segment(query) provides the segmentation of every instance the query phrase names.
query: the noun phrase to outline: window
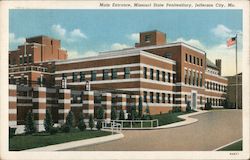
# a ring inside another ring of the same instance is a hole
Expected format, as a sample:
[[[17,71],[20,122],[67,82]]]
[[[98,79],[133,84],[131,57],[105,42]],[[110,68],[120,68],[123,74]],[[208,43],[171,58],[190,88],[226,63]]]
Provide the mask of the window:
[[[159,103],[160,103],[160,94],[158,93],[156,93],[156,102]]]
[[[184,75],[184,83],[187,84],[187,70],[185,68]]]
[[[147,68],[145,66],[143,69],[144,78],[147,79]]]
[[[170,53],[166,53],[165,56],[165,58],[171,59],[172,58],[172,54]]]
[[[192,72],[193,71],[189,70],[189,76],[188,74],[189,79],[188,77],[189,82],[188,82],[190,86],[191,84],[191,80]]]
[[[171,103],[171,96],[172,95],[168,94],[168,103]]]
[[[65,73],[62,74],[62,79],[66,79],[67,77]]]
[[[173,101],[172,101],[174,105],[175,101],[175,94],[173,94],[172,97],[173,97]]]
[[[80,72],[80,82],[86,81],[85,80],[85,76],[84,72]]]
[[[31,54],[29,57],[29,63],[32,63],[33,62],[33,58]]]
[[[147,92],[145,91],[143,92],[144,102],[147,102]]]
[[[156,72],[156,80],[159,81],[160,79],[160,71],[158,69]]]
[[[153,92],[150,92],[150,102],[153,103],[154,103],[153,98]]]
[[[165,100],[165,93],[162,93],[162,103],[163,103],[167,102]]]
[[[200,96],[200,103],[202,106],[202,96]]]
[[[91,81],[95,81],[96,79],[96,71],[91,71]]]
[[[126,67],[124,69],[124,77],[125,79],[129,79],[130,77],[130,68]]]
[[[149,35],[145,35],[145,42],[150,42],[151,38],[151,36]]]
[[[111,78],[113,79],[117,79],[117,69],[112,69],[111,71],[112,73]]]
[[[188,59],[188,54],[185,54],[185,60],[187,63]]]
[[[165,77],[166,75],[165,71],[162,71],[162,81],[165,82],[166,82],[166,81]]]
[[[106,69],[104,69],[103,72],[103,80],[105,80],[109,79],[109,74],[108,76],[109,71]]]
[[[203,59],[201,59],[201,66],[203,66]]]
[[[197,56],[197,65],[199,65],[199,58]]]
[[[196,64],[196,57],[193,57],[193,64]]]
[[[176,83],[176,74],[173,74],[173,83]]]
[[[150,69],[150,79],[153,80],[154,74],[154,70],[152,69]]]
[[[192,57],[193,56],[189,55],[189,62],[192,63]]]
[[[196,77],[196,72],[195,71],[191,72],[193,73],[193,85],[195,85],[195,77],[196,79],[195,75]]]
[[[23,64],[23,58],[21,56],[19,59],[19,64]]]
[[[185,104],[187,104],[187,95],[185,95]]]
[[[72,74],[73,80],[72,78],[72,82],[76,82],[77,80],[77,74],[78,73],[74,72]]]
[[[26,56],[22,59],[24,59],[24,63],[27,63],[27,57]]]
[[[199,73],[196,73],[196,86],[199,86]]]
[[[171,75],[168,71],[168,81],[170,84],[171,80]]]

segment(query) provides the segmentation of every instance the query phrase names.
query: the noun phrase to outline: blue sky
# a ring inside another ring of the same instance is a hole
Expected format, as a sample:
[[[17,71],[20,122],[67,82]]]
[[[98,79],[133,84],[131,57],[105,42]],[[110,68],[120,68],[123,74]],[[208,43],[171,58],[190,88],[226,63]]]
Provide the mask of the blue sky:
[[[157,29],[167,34],[168,42],[183,41],[190,44],[205,50],[209,58],[214,61],[217,57],[225,59],[222,65],[232,64],[233,48],[228,48],[224,45],[228,37],[232,36],[237,32],[242,32],[242,10],[10,10],[10,27],[10,49],[15,49],[19,43],[23,43],[25,37],[40,35],[48,35],[62,40],[62,47],[68,51],[70,58],[75,58],[79,57],[95,55],[100,51],[104,51],[135,46],[134,43],[138,41],[138,33],[144,31]],[[224,70],[225,75],[233,74],[233,68]]]

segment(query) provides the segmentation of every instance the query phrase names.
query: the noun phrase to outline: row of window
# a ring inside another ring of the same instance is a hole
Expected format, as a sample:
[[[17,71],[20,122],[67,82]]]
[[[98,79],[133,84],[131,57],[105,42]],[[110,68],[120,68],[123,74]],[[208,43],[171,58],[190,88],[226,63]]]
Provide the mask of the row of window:
[[[102,79],[105,80],[109,80],[111,78],[113,81],[113,79],[117,79],[118,77],[118,70],[116,69],[104,69],[103,71],[103,75]],[[85,72],[73,72],[72,75],[72,82],[77,82],[78,80],[78,73],[80,77],[79,81],[81,82],[86,81]],[[124,69],[124,79],[126,79],[130,78],[130,68],[126,67]],[[91,71],[91,81],[95,81],[97,77],[97,71]],[[65,73],[63,73],[62,76],[62,78],[66,78],[67,77]],[[110,71],[111,73],[111,77],[109,75]]]
[[[156,100],[154,101],[154,92],[149,92],[149,101],[151,103],[160,103],[160,96],[161,98],[161,103],[171,103],[171,94],[169,94],[161,93],[161,94],[157,92],[156,94],[155,92],[156,96]],[[148,92],[145,91],[143,92],[144,102],[148,103],[146,102],[148,102],[147,98],[148,94]],[[172,95],[173,99],[173,103],[174,101],[174,95]]]
[[[226,86],[225,85],[221,85],[213,82],[206,81],[205,84],[206,84],[205,87],[210,90],[221,91],[222,92],[226,92]]]
[[[154,80],[161,81],[166,82],[166,80],[169,84],[171,81],[171,73],[169,72],[166,73],[165,71],[155,70],[151,68],[150,67],[149,72],[150,72],[149,79]],[[143,74],[145,79],[147,79],[148,78],[147,73],[148,69],[149,68],[145,67],[143,69]],[[173,74],[173,83],[176,83],[176,74]],[[156,75],[155,80],[154,77],[154,72],[156,72]],[[161,80],[160,77],[160,73],[161,75]],[[167,80],[166,78],[167,75]]]
[[[33,56],[31,55],[27,56],[23,56],[25,57],[20,56],[19,59],[19,64],[32,63],[33,61]]]
[[[198,65],[203,66],[203,59],[201,59],[197,57],[190,55],[189,56],[186,52],[185,57],[185,61],[188,62]]]
[[[223,100],[221,99],[211,98],[207,98],[207,104],[209,102],[212,104],[210,105],[217,106],[222,106],[223,104]]]
[[[193,85],[194,86],[198,86],[202,87],[203,80],[202,73],[201,73],[194,71],[185,69],[184,76],[184,80],[185,84]]]

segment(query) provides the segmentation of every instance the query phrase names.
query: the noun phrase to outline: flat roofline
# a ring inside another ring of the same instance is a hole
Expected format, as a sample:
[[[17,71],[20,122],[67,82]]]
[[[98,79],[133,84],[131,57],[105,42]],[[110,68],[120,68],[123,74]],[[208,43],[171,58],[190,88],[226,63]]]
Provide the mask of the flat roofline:
[[[171,43],[160,45],[155,45],[142,47],[138,47],[130,48],[130,50],[146,50],[155,49],[168,47],[179,46],[184,46],[198,52],[204,54],[205,56],[206,52],[205,51],[193,46],[183,42],[173,42],[175,43]],[[121,51],[127,50],[129,50],[125,48],[125,49],[111,51],[99,52],[102,54],[107,54],[109,53]]]
[[[158,32],[166,34],[165,32],[160,31],[156,29],[154,30],[152,30],[140,32],[138,33],[143,33],[154,32]]]
[[[163,57],[144,51],[138,50],[123,50],[118,52],[120,53],[118,54],[116,54],[117,52],[109,54],[100,54],[96,56],[85,57],[81,58],[70,59],[66,60],[56,61],[55,64],[58,65],[62,64],[77,63],[87,61],[101,60],[104,59],[116,58],[132,56],[141,55],[141,54],[144,55],[149,56],[156,59],[160,61],[163,61],[167,63],[174,64],[175,66],[176,62],[176,61]]]
[[[41,37],[47,38],[60,41],[60,40],[46,35],[36,35],[38,36],[34,36],[26,38],[27,39],[25,40],[30,39]]]

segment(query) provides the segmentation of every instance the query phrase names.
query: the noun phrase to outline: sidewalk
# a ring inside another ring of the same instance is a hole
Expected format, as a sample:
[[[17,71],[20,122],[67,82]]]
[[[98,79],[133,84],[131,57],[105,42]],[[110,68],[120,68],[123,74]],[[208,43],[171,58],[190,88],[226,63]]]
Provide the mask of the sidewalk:
[[[102,137],[87,139],[83,140],[75,141],[64,143],[53,145],[51,145],[43,147],[35,148],[33,149],[23,150],[23,152],[30,151],[56,151],[69,149],[78,147],[82,147],[84,146],[96,144],[112,141],[120,139],[124,137],[125,136],[121,133],[117,133],[117,134]]]
[[[192,116],[200,114],[206,113],[209,111],[201,110],[197,110],[197,112],[192,113],[178,116],[178,118],[184,119],[184,121],[174,123],[166,125],[156,127],[155,129],[164,129],[176,127],[187,125],[194,123],[198,121],[198,119],[193,118],[189,117]]]

